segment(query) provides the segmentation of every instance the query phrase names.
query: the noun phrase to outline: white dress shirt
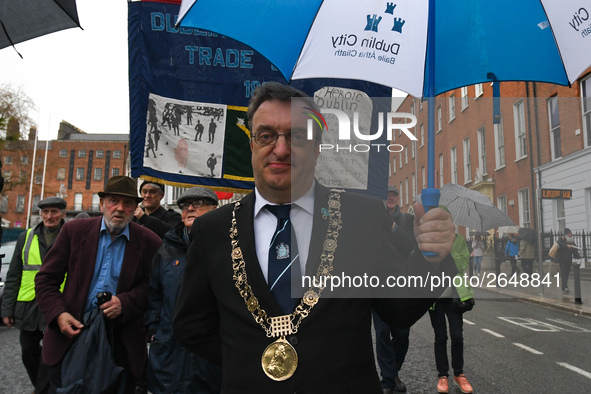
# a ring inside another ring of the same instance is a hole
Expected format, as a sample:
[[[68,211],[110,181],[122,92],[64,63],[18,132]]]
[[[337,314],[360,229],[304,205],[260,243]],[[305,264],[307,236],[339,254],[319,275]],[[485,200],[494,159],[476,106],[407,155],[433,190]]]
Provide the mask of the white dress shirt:
[[[308,256],[313,222],[315,184],[313,183],[311,187],[302,197],[292,203],[292,208],[290,212],[290,218],[296,237],[299,255],[300,268],[303,275],[304,274]],[[254,226],[254,233],[256,252],[262,272],[267,282],[268,280],[268,256],[270,244],[277,225],[277,217],[266,209],[264,205],[279,205],[271,203],[261,196],[258,190],[255,187]]]

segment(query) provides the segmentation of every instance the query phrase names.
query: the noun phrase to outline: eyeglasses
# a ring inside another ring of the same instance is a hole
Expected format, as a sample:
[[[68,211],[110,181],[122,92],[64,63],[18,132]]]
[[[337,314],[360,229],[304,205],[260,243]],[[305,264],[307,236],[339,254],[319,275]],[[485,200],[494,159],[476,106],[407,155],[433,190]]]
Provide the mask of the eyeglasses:
[[[306,132],[302,131],[298,131],[286,133],[279,133],[268,131],[260,131],[253,134],[253,139],[256,144],[264,146],[273,145],[277,143],[279,136],[284,136],[288,145],[292,145],[300,147],[306,145],[311,141],[307,139]]]
[[[210,205],[209,203],[204,200],[201,199],[197,200],[189,201],[185,201],[177,204],[182,211],[186,210],[191,206],[195,209],[201,208],[205,205]]]

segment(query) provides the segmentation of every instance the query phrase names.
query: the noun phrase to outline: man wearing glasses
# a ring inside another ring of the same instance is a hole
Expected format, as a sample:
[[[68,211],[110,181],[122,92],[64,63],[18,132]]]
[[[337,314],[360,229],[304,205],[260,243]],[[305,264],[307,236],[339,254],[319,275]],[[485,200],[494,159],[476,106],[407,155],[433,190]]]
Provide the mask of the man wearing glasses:
[[[135,222],[155,232],[162,239],[166,233],[177,225],[181,221],[181,215],[172,209],[167,210],[161,206],[161,201],[164,196],[164,185],[155,182],[145,181],[140,185],[140,193],[143,199],[141,206],[137,207],[134,213],[134,222]]]
[[[102,217],[74,220],[64,225],[35,280],[38,303],[47,323],[42,356],[45,364],[49,366],[50,393],[62,387],[62,363],[68,351],[85,327],[84,317],[86,313],[99,308],[104,316],[112,325],[114,362],[124,370],[126,392],[133,391],[146,359],[144,315],[148,307],[149,273],[151,259],[162,243],[155,233],[131,222],[138,203],[144,199],[137,196],[137,184],[134,179],[124,176],[115,176],[108,181],[103,192],[99,192]],[[112,293],[111,299],[98,305],[97,293]],[[67,274],[67,279],[62,293],[59,288]],[[81,388],[89,393],[90,388]]]
[[[321,280],[302,286],[302,275],[319,279],[344,275],[355,276],[382,270],[390,274],[402,276],[404,262],[390,241],[390,227],[381,201],[351,192],[325,188],[314,180],[314,171],[319,152],[321,130],[315,128],[315,138],[307,139],[307,114],[315,105],[304,93],[278,83],[268,82],[259,86],[252,96],[248,110],[255,191],[234,204],[228,204],[195,220],[186,268],[173,323],[174,332],[184,347],[222,366],[223,392],[263,394],[304,393],[382,393],[376,369],[371,334],[371,307],[389,324],[408,327],[423,315],[444,289],[422,292],[418,289],[383,288],[379,296],[367,288],[354,290],[322,288]],[[417,202],[415,228],[418,247],[408,261],[412,274],[424,278],[428,275],[456,275],[455,265],[450,255],[455,229],[451,216],[438,207],[427,212]],[[421,250],[433,252],[437,257],[423,258]]]

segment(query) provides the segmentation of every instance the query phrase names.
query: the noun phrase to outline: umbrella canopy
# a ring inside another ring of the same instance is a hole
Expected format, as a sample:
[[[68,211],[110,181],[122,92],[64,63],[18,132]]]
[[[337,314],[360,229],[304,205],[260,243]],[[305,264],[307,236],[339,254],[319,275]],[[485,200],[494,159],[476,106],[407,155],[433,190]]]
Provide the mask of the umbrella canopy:
[[[547,17],[540,0],[470,0],[391,2],[380,0],[351,1],[337,0],[280,0],[271,2],[267,0],[183,0],[179,14],[180,25],[205,29],[226,35],[249,45],[269,59],[288,79],[317,78],[325,77],[366,80],[402,90],[416,97],[436,95],[455,88],[487,81],[541,81],[565,85],[574,81],[590,64],[591,42],[571,27],[574,12],[584,7],[583,0],[542,1],[551,17]],[[554,39],[553,30],[555,25],[560,33],[569,33],[564,39]],[[261,21],[246,28],[245,21]],[[566,44],[559,49],[555,42]],[[429,28],[435,34],[428,38]]]
[[[536,233],[533,229],[529,228],[523,228],[523,227],[518,229],[518,233],[521,238],[532,245],[536,243]]]
[[[489,198],[478,192],[456,184],[446,184],[441,189],[441,193],[440,204],[445,205],[449,210],[456,225],[460,225],[481,232],[501,226],[514,225],[511,219],[502,211],[493,205]]]
[[[0,0],[0,49],[50,33],[74,27],[80,27],[75,0]]]

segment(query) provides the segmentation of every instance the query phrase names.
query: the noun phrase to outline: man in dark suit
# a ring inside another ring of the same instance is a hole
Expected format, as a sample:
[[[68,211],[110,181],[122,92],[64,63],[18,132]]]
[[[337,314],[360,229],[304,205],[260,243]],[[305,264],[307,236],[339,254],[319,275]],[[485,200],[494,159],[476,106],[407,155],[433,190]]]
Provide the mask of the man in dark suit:
[[[104,192],[99,192],[102,217],[70,221],[64,225],[35,280],[38,304],[47,322],[47,329],[44,336],[43,361],[48,366],[52,393],[61,386],[62,360],[84,327],[82,321],[86,312],[98,307],[96,296],[98,292],[112,292],[112,299],[99,306],[104,316],[112,322],[114,337],[113,343],[115,363],[123,367],[125,371],[127,392],[135,390],[135,380],[142,370],[146,356],[145,333],[143,321],[148,305],[149,269],[151,260],[161,244],[159,237],[149,230],[131,222],[138,203],[142,198],[137,196],[137,181],[125,176],[116,176],[108,180]],[[59,288],[67,273],[63,294]]]
[[[229,204],[197,219],[192,231],[193,239],[173,324],[176,335],[186,348],[222,366],[222,393],[381,393],[373,355],[371,332],[371,307],[389,324],[409,326],[423,315],[442,289],[422,299],[418,289],[390,289],[386,292],[364,293],[365,289],[341,289],[337,290],[311,285],[301,299],[295,299],[296,308],[286,313],[283,301],[269,287],[274,251],[268,248],[277,234],[274,230],[278,221],[269,206],[291,204],[289,219],[293,224],[296,242],[277,250],[277,257],[298,247],[288,268],[299,278],[298,272],[317,277],[362,277],[364,273],[399,273],[402,263],[391,242],[389,226],[381,201],[355,194],[326,189],[314,181],[314,169],[319,151],[319,132],[313,142],[306,139],[306,110],[291,111],[291,97],[299,98],[302,109],[313,105],[303,93],[277,83],[265,83],[254,92],[248,112],[252,135],[252,162],[256,189],[237,204]],[[448,255],[453,242],[455,228],[448,214],[437,208],[425,214],[422,206],[416,205],[416,229],[419,248],[437,253],[437,257],[426,261],[417,249],[410,260],[413,274],[424,276],[430,271],[441,276],[440,267],[453,277],[455,273],[453,260]]]

